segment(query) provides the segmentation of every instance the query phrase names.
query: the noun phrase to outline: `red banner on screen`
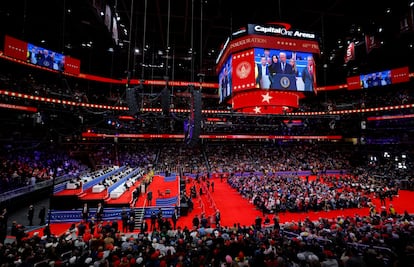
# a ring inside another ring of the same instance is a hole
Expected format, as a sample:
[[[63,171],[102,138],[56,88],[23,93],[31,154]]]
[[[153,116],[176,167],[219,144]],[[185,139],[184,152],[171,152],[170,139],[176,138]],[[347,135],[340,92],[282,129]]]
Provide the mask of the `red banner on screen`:
[[[401,67],[403,68],[399,68],[393,69],[391,71],[391,82],[392,84],[397,83],[408,82],[409,80],[409,68],[407,67]]]
[[[27,60],[27,46],[28,46],[27,42],[25,42],[9,36],[5,36],[4,54],[7,56],[25,61]]]
[[[64,61],[64,71],[71,74],[78,75],[80,74],[80,60],[78,59],[67,56],[65,56]]]
[[[256,83],[255,82],[255,74],[254,53],[254,49],[249,49],[249,50],[237,53],[232,56],[232,71],[231,69],[232,77],[232,84],[233,88],[232,91],[235,92],[239,90],[248,89],[254,88]]]
[[[348,90],[355,90],[363,88],[361,86],[360,76],[354,76],[352,77],[347,77],[347,82]]]

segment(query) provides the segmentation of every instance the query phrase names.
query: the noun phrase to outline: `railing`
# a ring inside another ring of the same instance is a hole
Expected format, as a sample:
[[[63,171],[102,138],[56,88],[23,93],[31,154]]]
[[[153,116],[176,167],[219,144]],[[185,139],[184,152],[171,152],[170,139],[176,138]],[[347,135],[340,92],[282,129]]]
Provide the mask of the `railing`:
[[[15,197],[42,189],[52,186],[54,183],[57,184],[67,181],[75,177],[76,176],[72,174],[68,174],[58,177],[56,177],[54,182],[53,179],[51,179],[40,182],[37,183],[33,185],[29,185],[22,187],[9,191],[0,194],[0,202],[2,202],[15,198]]]
[[[143,221],[145,216],[145,210],[147,201],[145,198],[143,206],[141,207],[141,211],[142,211],[140,216],[141,217],[137,219],[139,220],[135,219],[135,223],[139,222],[141,225],[139,225],[140,230],[141,229]]]

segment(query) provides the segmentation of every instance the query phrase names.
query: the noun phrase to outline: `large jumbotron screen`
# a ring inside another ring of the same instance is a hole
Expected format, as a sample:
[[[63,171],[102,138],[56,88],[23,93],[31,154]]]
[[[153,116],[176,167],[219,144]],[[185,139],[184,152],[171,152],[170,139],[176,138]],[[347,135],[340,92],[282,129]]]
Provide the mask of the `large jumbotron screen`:
[[[231,99],[239,92],[249,91],[258,89],[271,91],[290,92],[315,92],[316,88],[316,67],[315,56],[319,55],[319,47],[314,34],[306,33],[272,25],[258,26],[260,25],[249,24],[247,28],[238,32],[238,36],[227,42],[225,47],[218,60],[219,100],[220,103],[227,102]]]

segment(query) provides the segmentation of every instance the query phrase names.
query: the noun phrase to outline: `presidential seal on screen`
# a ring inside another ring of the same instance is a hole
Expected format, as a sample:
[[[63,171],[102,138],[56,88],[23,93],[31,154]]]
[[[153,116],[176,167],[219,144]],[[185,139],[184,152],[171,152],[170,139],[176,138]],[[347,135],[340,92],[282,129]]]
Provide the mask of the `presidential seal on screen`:
[[[285,76],[280,79],[280,84],[282,88],[288,88],[290,85],[290,79],[287,77]]]
[[[239,79],[244,79],[248,77],[252,69],[252,67],[250,63],[246,61],[241,61],[236,67],[236,71],[237,77],[241,78]]]

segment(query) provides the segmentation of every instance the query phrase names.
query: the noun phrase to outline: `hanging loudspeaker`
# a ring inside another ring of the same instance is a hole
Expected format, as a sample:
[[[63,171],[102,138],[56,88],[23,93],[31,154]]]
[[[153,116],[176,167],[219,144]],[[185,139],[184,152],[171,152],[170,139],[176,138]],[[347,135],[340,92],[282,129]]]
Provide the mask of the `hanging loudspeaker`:
[[[202,114],[202,96],[200,90],[193,90],[192,93],[192,108],[191,106],[193,113],[192,112],[192,117],[190,120],[190,131],[189,129],[190,134],[188,135],[187,142],[190,146],[193,146],[197,144],[199,140],[201,132]]]
[[[164,87],[164,88],[161,93],[161,98],[162,114],[165,116],[169,115],[170,107],[170,96],[169,92],[168,87]]]
[[[134,116],[139,113],[140,109],[139,104],[138,98],[137,100],[136,88],[127,88],[126,91],[126,100],[129,110],[129,114],[133,116]]]

